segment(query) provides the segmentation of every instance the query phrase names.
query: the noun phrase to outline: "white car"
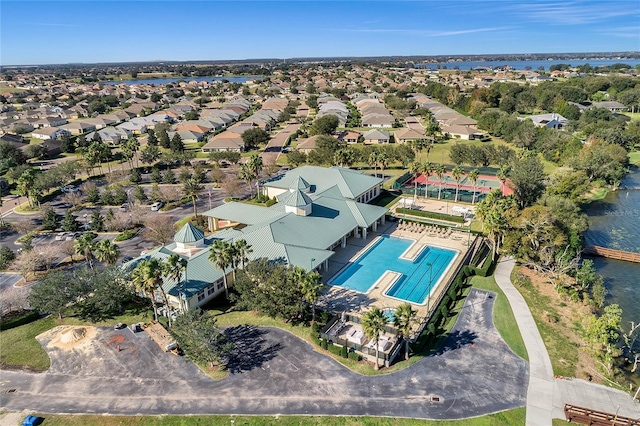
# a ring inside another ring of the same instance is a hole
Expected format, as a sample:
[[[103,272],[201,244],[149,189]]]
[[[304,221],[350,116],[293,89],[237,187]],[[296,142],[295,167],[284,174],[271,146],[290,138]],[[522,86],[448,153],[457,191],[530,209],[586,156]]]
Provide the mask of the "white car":
[[[58,234],[57,234],[55,238],[55,241],[61,241],[65,240],[68,234],[66,233],[68,232],[63,232]]]
[[[163,203],[161,202],[156,202],[151,205],[151,211],[158,211],[163,207]]]
[[[61,191],[65,193],[74,192],[78,192],[79,190],[80,189],[76,186],[70,185],[66,186],[64,186],[60,188]]]

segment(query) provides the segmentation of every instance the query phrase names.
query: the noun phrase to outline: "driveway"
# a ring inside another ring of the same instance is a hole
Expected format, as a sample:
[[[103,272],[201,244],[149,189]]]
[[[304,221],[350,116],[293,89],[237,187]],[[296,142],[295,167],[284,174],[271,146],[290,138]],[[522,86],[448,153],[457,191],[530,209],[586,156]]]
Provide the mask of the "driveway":
[[[311,345],[279,329],[238,326],[226,330],[237,345],[231,362],[229,377],[215,383],[184,358],[165,353],[144,333],[134,334],[128,330],[98,329],[95,337],[82,347],[65,350],[48,346],[53,336],[41,335],[41,342],[49,352],[52,360],[50,371],[40,374],[2,370],[1,390],[3,394],[1,405],[4,410],[34,410],[45,413],[169,414],[281,414],[393,416],[438,419],[457,419],[486,414],[524,406],[528,371],[526,362],[513,354],[499,336],[492,323],[493,294],[472,289],[453,331],[439,352],[397,373],[371,377],[353,373],[332,359],[315,351]]]

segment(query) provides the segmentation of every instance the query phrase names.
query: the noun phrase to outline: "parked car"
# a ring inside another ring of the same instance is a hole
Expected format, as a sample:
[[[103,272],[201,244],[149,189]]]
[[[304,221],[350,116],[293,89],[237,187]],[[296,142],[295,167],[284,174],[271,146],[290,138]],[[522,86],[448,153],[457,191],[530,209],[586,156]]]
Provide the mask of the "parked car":
[[[156,202],[151,205],[151,211],[158,211],[162,208],[164,204],[161,202]]]
[[[129,205],[128,203],[124,203],[120,206],[120,210],[123,211],[128,211],[129,209]]]
[[[65,241],[69,241],[74,240],[80,237],[83,234],[80,232],[75,232],[71,233],[67,233],[67,234],[65,237]]]
[[[81,190],[76,186],[71,185],[67,185],[60,188],[61,192],[67,193],[72,192],[77,192]]]
[[[66,232],[61,232],[63,233],[58,233],[55,237],[55,241],[64,241],[68,235],[68,233]]]

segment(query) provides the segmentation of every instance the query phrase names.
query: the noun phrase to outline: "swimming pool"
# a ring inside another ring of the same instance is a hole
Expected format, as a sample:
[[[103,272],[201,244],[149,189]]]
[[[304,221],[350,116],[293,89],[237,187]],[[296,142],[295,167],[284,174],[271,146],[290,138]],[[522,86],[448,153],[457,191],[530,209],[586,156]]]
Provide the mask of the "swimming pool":
[[[403,259],[403,255],[408,252],[415,240],[406,239],[388,236],[381,236],[360,256],[352,263],[341,271],[329,284],[346,288],[360,292],[367,293],[387,276],[395,277],[383,294],[389,297],[417,304],[424,304],[428,295],[439,282],[455,259],[457,251],[437,247],[425,246],[414,260]]]

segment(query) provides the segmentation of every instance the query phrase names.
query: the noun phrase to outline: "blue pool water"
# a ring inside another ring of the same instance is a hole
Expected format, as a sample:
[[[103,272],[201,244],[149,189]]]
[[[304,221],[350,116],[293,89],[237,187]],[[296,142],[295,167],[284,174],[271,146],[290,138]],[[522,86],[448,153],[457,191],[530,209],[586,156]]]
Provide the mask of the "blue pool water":
[[[431,290],[435,286],[451,264],[456,255],[456,251],[440,248],[426,246],[413,262],[399,257],[410,247],[413,241],[389,236],[382,236],[374,244],[353,263],[348,266],[335,278],[329,284],[339,286],[360,292],[367,293],[387,270],[402,274],[400,278],[386,291],[385,295],[417,304],[423,304]]]

